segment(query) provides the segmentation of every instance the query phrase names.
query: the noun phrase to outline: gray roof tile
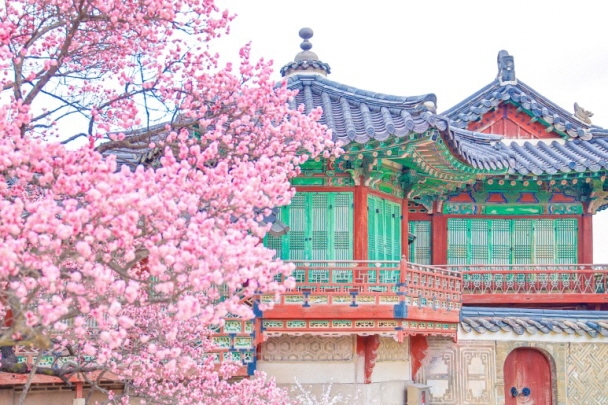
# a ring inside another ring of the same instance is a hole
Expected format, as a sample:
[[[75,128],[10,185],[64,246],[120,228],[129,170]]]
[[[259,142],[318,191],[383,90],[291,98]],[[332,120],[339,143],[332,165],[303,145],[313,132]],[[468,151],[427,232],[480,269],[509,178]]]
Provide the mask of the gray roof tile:
[[[479,333],[504,331],[513,332],[519,335],[543,333],[563,333],[571,335],[589,336],[594,338],[599,336],[608,337],[608,311],[586,311],[509,308],[463,307],[461,311],[461,327],[466,333],[474,330]]]

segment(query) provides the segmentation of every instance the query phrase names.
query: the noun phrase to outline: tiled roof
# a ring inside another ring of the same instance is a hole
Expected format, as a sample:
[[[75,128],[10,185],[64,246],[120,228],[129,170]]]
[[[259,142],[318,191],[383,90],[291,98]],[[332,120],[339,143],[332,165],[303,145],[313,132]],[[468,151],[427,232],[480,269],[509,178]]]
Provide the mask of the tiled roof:
[[[595,136],[608,136],[608,130],[582,122],[571,113],[558,106],[518,79],[515,84],[503,84],[497,79],[455,106],[441,113],[450,119],[451,125],[461,128],[466,128],[469,122],[476,121],[489,111],[504,102],[512,102],[528,111],[537,119],[541,119],[559,131],[567,134],[572,138],[577,138],[588,140]]]
[[[334,138],[344,145],[386,141],[390,137],[402,138],[414,134],[422,134],[434,127],[457,159],[476,169],[487,171],[498,171],[527,176],[549,175],[572,172],[596,172],[608,168],[608,130],[585,124],[552,103],[520,81],[515,84],[504,84],[497,80],[456,106],[445,112],[445,116],[435,114],[436,96],[432,94],[410,97],[393,96],[358,89],[335,82],[317,74],[295,74],[287,78],[288,87],[299,91],[292,103],[292,108],[303,104],[307,113],[318,106],[324,110],[320,121],[332,129]],[[468,121],[478,118],[492,107],[505,100],[511,100],[547,120],[576,139],[521,144],[514,142],[508,144],[499,136],[469,131],[463,128]],[[106,152],[115,154],[119,163],[133,167],[141,163],[148,164],[155,159],[154,151],[147,147],[152,142],[157,142],[164,134],[158,131],[153,131],[156,135],[135,140],[140,134],[134,133],[128,146],[120,146]]]
[[[332,129],[335,139],[346,145],[352,142],[362,144],[373,140],[383,141],[392,136],[403,137],[411,133],[422,133],[431,128],[437,128],[452,151],[459,159],[477,169],[486,170],[508,169],[511,174],[534,175],[590,171],[594,172],[608,168],[608,131],[578,123],[577,131],[589,131],[595,135],[591,140],[583,141],[584,135],[573,141],[560,141],[519,144],[515,142],[508,144],[502,141],[503,136],[478,133],[461,128],[464,121],[453,121],[449,127],[445,118],[432,112],[437,98],[432,94],[413,97],[399,97],[361,90],[334,82],[318,75],[296,75],[288,78],[288,87],[299,90],[292,107],[303,104],[307,112],[317,107],[323,108],[322,122]],[[465,103],[445,112],[448,117],[461,116]],[[475,109],[480,115],[497,103],[489,101],[484,106]],[[516,89],[511,85],[499,87],[504,94],[511,94],[507,88]],[[568,128],[575,124],[563,121]],[[520,95],[518,101],[530,99]],[[554,125],[562,118],[556,118]],[[465,116],[470,118],[473,112]]]
[[[600,336],[608,337],[608,311],[589,311],[555,310],[504,308],[463,307],[461,311],[461,320],[460,325],[465,332],[475,331],[480,333],[506,331],[515,333],[519,335],[528,334],[547,334],[552,332],[564,334],[596,337]]]
[[[289,76],[287,84],[289,88],[299,91],[292,104],[292,108],[304,104],[306,112],[310,112],[313,108],[319,107],[323,109],[322,123],[327,125],[333,132],[334,140],[339,140],[345,145],[352,142],[363,144],[371,140],[384,141],[391,135],[402,137],[411,133],[423,133],[432,126],[442,130],[447,129],[447,119],[433,115],[436,103],[436,96],[432,94],[412,97],[404,97],[388,95],[366,91],[347,86],[327,79],[319,75],[299,75]]]

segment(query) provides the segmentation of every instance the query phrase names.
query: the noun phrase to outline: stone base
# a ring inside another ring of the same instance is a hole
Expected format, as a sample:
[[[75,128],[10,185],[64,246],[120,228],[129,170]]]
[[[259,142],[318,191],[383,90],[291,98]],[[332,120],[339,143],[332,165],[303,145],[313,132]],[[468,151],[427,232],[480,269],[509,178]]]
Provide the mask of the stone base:
[[[290,397],[304,399],[309,399],[309,401],[300,401],[307,403],[324,403],[321,399],[326,395],[330,398],[337,398],[335,404],[370,405],[404,405],[407,386],[412,381],[386,381],[377,383],[365,384],[347,384],[343,383],[321,384],[300,384],[300,386],[293,384],[279,384],[279,386],[288,390]]]

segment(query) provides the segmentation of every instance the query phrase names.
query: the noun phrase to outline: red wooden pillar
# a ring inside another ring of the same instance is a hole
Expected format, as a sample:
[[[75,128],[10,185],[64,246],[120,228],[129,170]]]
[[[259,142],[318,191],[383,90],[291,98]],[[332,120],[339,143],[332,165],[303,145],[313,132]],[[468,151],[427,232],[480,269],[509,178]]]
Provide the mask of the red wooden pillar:
[[[447,264],[447,219],[442,213],[434,213],[432,216],[432,239],[431,244],[432,248],[432,264],[437,265]]]
[[[592,214],[583,214],[581,218],[579,223],[578,248],[578,259],[579,263],[586,264],[593,264],[593,237],[592,218]]]
[[[78,399],[84,398],[83,395],[83,383],[81,382],[77,382],[73,385],[75,385],[75,398]]]
[[[361,185],[356,185],[354,189],[354,219],[354,233],[353,260],[368,260],[368,203],[368,189],[363,185],[361,180]]]
[[[407,198],[404,198],[401,203],[402,220],[401,229],[401,247],[402,257],[405,256],[406,260],[409,260],[409,245],[408,241],[409,237],[409,215],[408,202]]]

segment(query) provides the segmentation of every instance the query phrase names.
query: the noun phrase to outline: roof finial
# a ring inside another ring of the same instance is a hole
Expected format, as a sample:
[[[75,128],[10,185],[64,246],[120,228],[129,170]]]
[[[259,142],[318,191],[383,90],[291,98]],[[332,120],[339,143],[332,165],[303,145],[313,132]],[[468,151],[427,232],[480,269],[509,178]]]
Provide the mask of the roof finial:
[[[309,40],[314,34],[313,30],[310,28],[305,27],[299,30],[299,35],[304,41],[300,44],[300,48],[304,51],[308,51],[312,48],[312,44]]]
[[[512,84],[516,84],[517,82],[515,74],[514,57],[510,55],[506,50],[501,50],[498,54],[497,60],[498,68],[498,73],[497,78],[501,85]]]
[[[299,47],[303,50],[297,54],[293,62],[291,62],[282,67],[280,72],[282,76],[289,76],[293,74],[318,74],[324,76],[330,73],[330,69],[329,65],[320,61],[315,53],[311,51],[312,43],[308,40],[314,36],[313,29],[305,27],[299,30],[299,35],[303,40]]]

